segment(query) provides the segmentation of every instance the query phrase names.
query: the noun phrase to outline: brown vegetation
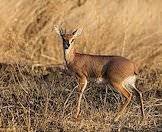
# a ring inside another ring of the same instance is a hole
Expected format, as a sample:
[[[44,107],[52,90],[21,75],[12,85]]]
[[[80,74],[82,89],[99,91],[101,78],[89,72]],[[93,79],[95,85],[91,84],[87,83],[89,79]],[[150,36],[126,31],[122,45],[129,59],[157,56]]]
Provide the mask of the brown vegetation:
[[[76,87],[77,87],[75,76],[72,76],[72,73],[67,71],[56,68],[49,68],[45,71],[42,70],[42,68],[36,69],[32,72],[30,66],[10,65],[1,65],[0,72],[1,73],[0,78],[1,84],[0,82],[1,92],[0,97],[1,101],[0,130],[23,131],[92,131],[114,131],[121,130],[126,131],[130,130],[132,131],[136,130],[141,131],[162,131],[162,94],[161,92],[162,84],[160,81],[160,75],[162,71],[155,69],[150,69],[146,67],[143,68],[140,73],[140,78],[138,81],[137,86],[138,88],[142,87],[150,91],[143,91],[144,98],[144,102],[146,118],[143,123],[139,121],[141,121],[141,115],[138,103],[137,104],[134,97],[134,99],[129,106],[126,113],[120,120],[120,121],[114,124],[112,121],[122,98],[114,89],[110,88],[106,85],[98,85],[91,80],[91,83],[89,83],[84,95],[82,102],[81,120],[79,121],[74,120],[73,116],[75,112],[76,108],[76,99],[75,97],[77,93]]]
[[[162,131],[162,75],[162,43],[162,1],[160,0],[69,0],[0,0],[0,64],[0,131],[120,131]],[[77,42],[78,52],[83,53],[111,55],[121,55],[133,60],[140,62],[141,67],[140,76],[136,86],[140,89],[144,89],[143,93],[144,97],[144,103],[146,118],[144,122],[140,123],[140,117],[139,105],[133,101],[129,106],[126,114],[121,118],[120,122],[112,123],[112,120],[117,110],[119,102],[123,99],[117,92],[105,85],[96,85],[92,80],[85,92],[83,101],[81,119],[79,122],[74,121],[72,116],[75,111],[76,97],[75,99],[77,83],[74,76],[71,72],[62,70],[57,68],[52,68],[51,65],[63,64],[63,57],[62,46],[58,39],[56,34],[52,31],[53,26],[60,23],[68,29],[73,29],[77,27],[83,27],[83,34]],[[33,64],[50,66],[46,71],[42,67],[31,70]]]

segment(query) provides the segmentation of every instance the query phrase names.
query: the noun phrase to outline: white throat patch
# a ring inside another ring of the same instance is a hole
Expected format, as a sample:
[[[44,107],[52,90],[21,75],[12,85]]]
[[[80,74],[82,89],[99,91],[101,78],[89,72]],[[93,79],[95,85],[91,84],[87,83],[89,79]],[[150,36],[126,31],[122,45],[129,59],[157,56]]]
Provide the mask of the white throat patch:
[[[75,49],[74,48],[74,43],[70,44],[70,45],[68,49],[65,49],[65,57],[68,63],[73,60],[74,56]]]

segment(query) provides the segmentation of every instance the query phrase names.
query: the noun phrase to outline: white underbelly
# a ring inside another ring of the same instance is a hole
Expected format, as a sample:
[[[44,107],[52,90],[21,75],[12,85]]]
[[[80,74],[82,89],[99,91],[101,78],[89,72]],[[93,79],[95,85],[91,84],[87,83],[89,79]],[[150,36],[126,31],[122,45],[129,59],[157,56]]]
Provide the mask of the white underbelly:
[[[134,76],[130,76],[123,81],[122,83],[123,87],[124,87],[130,91],[132,91],[133,88],[135,88],[135,85],[137,77],[136,75],[132,75]]]
[[[135,88],[135,85],[137,77],[136,75],[133,75],[128,77],[122,82],[122,86],[131,92],[133,91],[131,90]],[[100,77],[96,78],[96,82],[99,84],[108,82],[104,79],[105,78]]]
[[[107,81],[103,78],[101,77],[97,77],[99,78],[96,78],[96,82],[99,84],[104,83]]]

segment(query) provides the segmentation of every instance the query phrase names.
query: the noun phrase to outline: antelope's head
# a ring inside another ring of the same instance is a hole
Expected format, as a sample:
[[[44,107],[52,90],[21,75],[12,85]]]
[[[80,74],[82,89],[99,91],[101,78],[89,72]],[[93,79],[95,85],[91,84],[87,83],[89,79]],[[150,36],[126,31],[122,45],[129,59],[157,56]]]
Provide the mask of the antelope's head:
[[[66,33],[66,30],[64,30],[60,27],[59,29],[59,27],[55,27],[55,30],[58,35],[62,38],[63,46],[65,53],[70,47],[74,46],[74,42],[76,38],[77,37],[81,34],[82,30],[83,29],[78,28],[80,29],[77,29],[70,33]]]

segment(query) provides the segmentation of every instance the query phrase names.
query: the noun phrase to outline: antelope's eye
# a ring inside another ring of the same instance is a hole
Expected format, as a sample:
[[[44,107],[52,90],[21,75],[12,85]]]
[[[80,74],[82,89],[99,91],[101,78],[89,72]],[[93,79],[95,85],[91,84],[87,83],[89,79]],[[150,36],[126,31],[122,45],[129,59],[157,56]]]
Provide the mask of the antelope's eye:
[[[71,41],[71,44],[74,40],[73,38]]]

